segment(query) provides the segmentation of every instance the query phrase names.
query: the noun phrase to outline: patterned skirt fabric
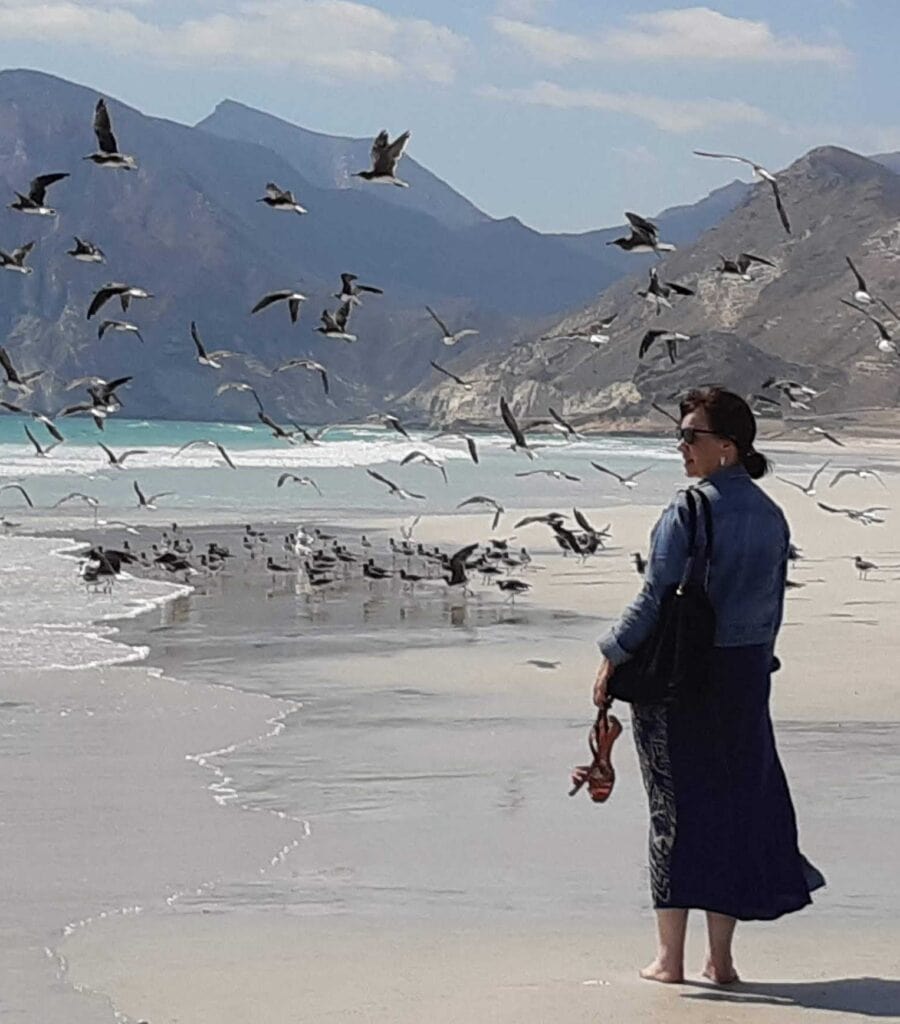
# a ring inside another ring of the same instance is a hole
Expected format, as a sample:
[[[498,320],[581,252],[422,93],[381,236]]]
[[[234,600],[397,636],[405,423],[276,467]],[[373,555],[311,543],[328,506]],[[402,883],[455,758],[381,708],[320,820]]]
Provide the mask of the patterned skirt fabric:
[[[776,750],[769,708],[771,648],[764,646],[714,649],[712,683],[703,698],[669,707],[633,706],[634,734],[650,808],[650,876],[655,908],[697,908],[726,914],[742,920],[771,920],[810,904],[810,893],[825,884],[822,876],[798,850],[796,820],[788,786]]]

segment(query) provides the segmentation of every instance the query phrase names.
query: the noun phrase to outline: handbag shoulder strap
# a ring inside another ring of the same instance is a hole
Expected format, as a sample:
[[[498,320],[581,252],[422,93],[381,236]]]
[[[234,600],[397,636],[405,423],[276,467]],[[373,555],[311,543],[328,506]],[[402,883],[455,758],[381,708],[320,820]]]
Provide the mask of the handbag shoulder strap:
[[[688,513],[688,539],[687,558],[678,590],[682,592],[692,577],[699,558],[701,562],[704,588],[707,587],[712,553],[713,529],[711,505],[708,498],[699,487],[690,487],[685,491]],[[702,547],[698,539],[698,503],[703,511],[704,526]]]
[[[700,486],[690,488],[702,508],[704,523],[704,540],[702,557],[703,561],[703,569],[704,587],[708,584],[709,574],[712,556],[714,537],[712,510],[711,502]]]

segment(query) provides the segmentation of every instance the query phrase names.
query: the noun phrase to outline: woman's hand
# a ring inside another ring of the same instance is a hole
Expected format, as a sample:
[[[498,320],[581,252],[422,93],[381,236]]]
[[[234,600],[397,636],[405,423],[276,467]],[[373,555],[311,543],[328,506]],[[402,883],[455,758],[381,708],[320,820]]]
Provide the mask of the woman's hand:
[[[608,682],[614,671],[614,665],[604,656],[601,661],[593,687],[593,703],[599,708],[605,706],[610,700],[607,690]]]

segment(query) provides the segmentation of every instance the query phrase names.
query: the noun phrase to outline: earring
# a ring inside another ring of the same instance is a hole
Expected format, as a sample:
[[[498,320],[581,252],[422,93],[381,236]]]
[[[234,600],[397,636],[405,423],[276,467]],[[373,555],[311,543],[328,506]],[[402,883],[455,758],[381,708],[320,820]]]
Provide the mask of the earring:
[[[724,467],[726,463],[726,458],[724,454],[723,453],[720,457],[719,462],[720,467]]]

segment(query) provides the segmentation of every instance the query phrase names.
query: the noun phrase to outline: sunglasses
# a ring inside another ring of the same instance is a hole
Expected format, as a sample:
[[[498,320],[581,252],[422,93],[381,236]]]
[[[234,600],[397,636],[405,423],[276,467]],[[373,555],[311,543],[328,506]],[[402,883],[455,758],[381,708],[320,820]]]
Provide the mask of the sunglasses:
[[[716,431],[706,429],[690,427],[682,427],[678,426],[675,431],[675,435],[676,439],[690,445],[695,443],[698,435],[703,434],[716,435]]]

